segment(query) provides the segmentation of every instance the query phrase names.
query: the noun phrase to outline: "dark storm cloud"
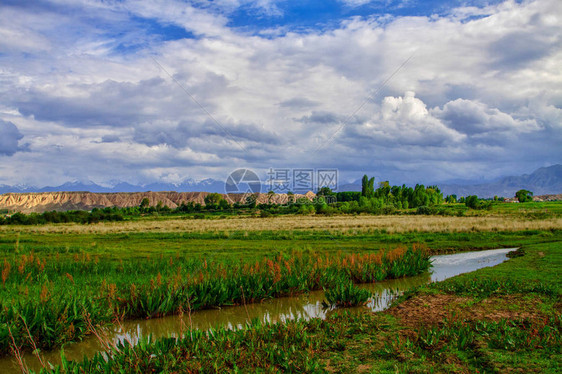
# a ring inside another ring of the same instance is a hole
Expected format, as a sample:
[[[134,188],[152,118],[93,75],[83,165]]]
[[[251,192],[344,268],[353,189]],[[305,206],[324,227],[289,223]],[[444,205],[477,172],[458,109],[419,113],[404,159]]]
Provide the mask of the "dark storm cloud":
[[[165,144],[180,149],[189,145],[193,139],[204,139],[208,141],[213,137],[219,138],[223,140],[248,141],[262,144],[263,145],[278,145],[282,143],[282,138],[277,134],[253,124],[225,124],[217,125],[214,121],[208,120],[203,123],[191,122],[183,121],[176,125],[168,126],[163,126],[160,124],[146,123],[134,129],[134,140],[139,143],[152,146]],[[215,153],[219,149],[213,149]]]
[[[136,83],[125,83],[109,80],[99,84],[83,85],[71,87],[77,94],[70,96],[61,96],[56,92],[45,92],[37,90],[31,90],[14,103],[20,113],[26,116],[34,116],[35,120],[46,121],[51,121],[70,126],[84,127],[91,126],[125,126],[153,116],[145,111],[146,104],[152,102],[161,94],[164,81],[160,78],[154,78]]]
[[[11,156],[21,149],[18,144],[23,137],[14,123],[0,120],[0,155]]]

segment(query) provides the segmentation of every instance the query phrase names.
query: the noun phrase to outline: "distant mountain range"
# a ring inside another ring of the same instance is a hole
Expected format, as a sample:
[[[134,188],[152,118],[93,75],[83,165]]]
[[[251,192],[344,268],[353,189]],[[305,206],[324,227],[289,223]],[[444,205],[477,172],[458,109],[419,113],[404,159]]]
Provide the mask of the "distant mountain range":
[[[540,168],[528,175],[502,177],[493,181],[478,184],[468,181],[460,181],[456,183],[436,183],[441,189],[444,195],[456,194],[458,196],[476,195],[483,198],[496,196],[505,197],[513,197],[516,191],[520,189],[526,189],[532,191],[535,195],[552,194],[562,193],[562,164],[557,164],[547,167]],[[85,191],[97,193],[164,191],[189,192],[212,192],[225,193],[224,182],[210,178],[198,181],[189,178],[179,184],[165,183],[154,183],[143,185],[134,185],[120,181],[111,187],[106,187],[90,182],[85,183],[77,182],[69,182],[59,186],[36,187],[21,185],[14,186],[0,185],[0,194],[9,193],[56,192],[64,191],[68,192]],[[340,185],[338,191],[361,191],[361,179],[354,182]]]
[[[501,178],[487,183],[471,184],[438,184],[444,195],[456,194],[458,196],[476,195],[484,198],[496,196],[503,197],[513,197],[518,190],[525,189],[531,191],[536,195],[557,194],[562,193],[562,164],[557,164],[547,167],[543,167],[536,170],[532,173],[519,176],[510,176]]]
[[[10,186],[6,185],[0,185],[0,194],[9,193],[26,193],[49,192],[82,192],[105,193],[128,192],[166,191],[187,192],[210,192],[225,193],[225,182],[212,179],[206,179],[198,181],[192,179],[188,179],[179,184],[165,183],[154,183],[143,185],[135,185],[124,182],[119,182],[111,187],[107,187],[101,186],[93,182],[68,182],[58,186],[54,186],[38,187],[23,185]]]
[[[429,185],[438,185],[445,196],[453,194],[460,196],[476,195],[483,198],[487,198],[495,196],[502,197],[514,197],[516,190],[525,189],[532,191],[536,195],[558,194],[562,193],[562,164],[557,164],[547,167],[539,168],[532,173],[519,176],[510,176],[499,178],[495,180],[487,182],[475,182],[467,180],[458,180],[453,183],[429,183]],[[359,179],[351,183],[339,186],[339,191],[361,191],[361,180]]]

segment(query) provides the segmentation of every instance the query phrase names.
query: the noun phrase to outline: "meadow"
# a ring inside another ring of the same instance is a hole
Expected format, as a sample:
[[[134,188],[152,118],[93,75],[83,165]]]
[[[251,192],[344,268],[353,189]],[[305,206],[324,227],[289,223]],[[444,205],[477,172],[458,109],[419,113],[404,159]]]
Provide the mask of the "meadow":
[[[202,332],[186,330],[180,337],[152,340],[147,337],[134,346],[126,342],[109,348],[107,356],[100,354],[80,362],[65,361],[53,370],[45,368],[42,373],[179,372],[294,372],[315,373],[334,372],[339,373],[366,372],[377,373],[478,372],[485,373],[524,372],[559,373],[562,366],[562,323],[561,310],[562,282],[559,276],[562,265],[561,237],[556,242],[528,245],[508,262],[409,291],[387,311],[376,313],[339,310],[329,315],[326,320],[317,319],[271,324],[254,320],[241,330],[219,329]]]
[[[519,245],[524,243],[532,236],[542,236],[546,240],[562,227],[562,218],[530,219],[514,216],[458,217],[424,216],[358,216],[284,216],[267,218],[235,217],[220,219],[193,220],[189,219],[147,220],[129,222],[103,223],[89,225],[67,224],[28,226],[0,226],[0,260],[23,254],[53,255],[58,253],[60,258],[86,254],[95,257],[113,260],[138,259],[161,254],[165,256],[179,255],[204,256],[215,261],[230,259],[260,259],[264,256],[273,255],[294,250],[345,251],[369,251],[388,248],[394,244],[411,245],[415,243],[424,243],[437,252],[474,249],[488,249],[500,246]]]
[[[0,290],[0,345],[3,353],[51,349],[95,332],[96,327],[127,318],[156,318],[163,315],[188,313],[200,309],[256,302],[269,298],[325,289],[329,304],[340,307],[361,304],[366,297],[352,285],[414,275],[427,271],[429,255],[501,247],[522,247],[524,255],[492,269],[478,271],[478,278],[461,277],[407,293],[401,305],[420,299],[431,308],[435,298],[460,298],[469,311],[473,305],[497,298],[539,298],[534,305],[522,304],[531,314],[540,309],[542,322],[526,322],[502,312],[503,319],[466,322],[456,317],[461,308],[451,315],[422,326],[413,326],[402,320],[400,313],[362,314],[334,313],[327,321],[293,322],[283,325],[253,323],[242,331],[191,332],[190,339],[145,341],[136,347],[122,347],[108,362],[101,356],[79,363],[67,363],[59,372],[168,371],[256,371],[360,371],[360,365],[392,371],[384,362],[392,362],[397,371],[423,371],[430,363],[448,372],[441,360],[453,360],[460,372],[477,369],[477,359],[461,356],[481,345],[479,335],[512,334],[520,340],[526,331],[541,331],[539,345],[559,361],[559,352],[551,349],[559,340],[560,318],[560,284],[556,277],[561,267],[562,219],[558,213],[539,215],[543,207],[504,204],[504,211],[471,216],[399,215],[279,216],[259,218],[249,216],[199,219],[184,217],[155,217],[129,221],[91,224],[55,224],[31,226],[0,226],[0,267],[2,271]],[[241,353],[240,357],[221,354],[228,347]],[[427,315],[417,304],[412,307],[412,315]],[[360,347],[366,341],[375,346],[369,353]],[[449,352],[451,341],[457,350]],[[433,354],[443,349],[441,356]]]

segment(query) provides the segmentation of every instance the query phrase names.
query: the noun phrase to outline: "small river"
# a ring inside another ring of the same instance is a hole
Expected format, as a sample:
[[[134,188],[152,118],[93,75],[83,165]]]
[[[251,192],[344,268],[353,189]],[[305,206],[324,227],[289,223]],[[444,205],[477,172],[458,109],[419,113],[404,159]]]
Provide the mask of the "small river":
[[[191,316],[191,325],[198,329],[206,329],[222,327],[241,328],[250,319],[257,318],[264,321],[275,322],[301,318],[305,319],[326,317],[326,311],[322,306],[324,291],[316,291],[303,295],[267,300],[262,303],[198,311],[193,312]],[[430,272],[418,276],[360,285],[374,294],[365,307],[373,311],[385,310],[395,298],[406,290],[428,283],[441,281],[457,275],[500,264],[508,259],[507,253],[516,250],[516,248],[467,252],[456,254],[431,256],[432,266]],[[155,338],[173,336],[177,336],[190,325],[188,316],[184,314],[183,319],[178,316],[173,316],[144,320],[126,320],[119,326],[109,326],[104,329],[105,334],[116,343],[126,340],[136,343],[140,337],[151,335]],[[85,356],[91,357],[104,348],[94,336],[88,336],[83,341],[69,344],[64,347],[65,357],[70,360],[80,360]],[[0,373],[20,373],[21,371],[12,357],[0,358]],[[60,350],[42,353],[44,361],[57,365],[60,361]],[[24,358],[29,368],[38,372],[41,367],[37,359],[31,354],[25,354]]]

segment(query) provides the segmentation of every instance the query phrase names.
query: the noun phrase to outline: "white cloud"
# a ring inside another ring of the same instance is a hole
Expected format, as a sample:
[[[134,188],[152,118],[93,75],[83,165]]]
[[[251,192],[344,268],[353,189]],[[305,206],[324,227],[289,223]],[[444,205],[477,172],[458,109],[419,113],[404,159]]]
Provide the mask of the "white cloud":
[[[414,92],[406,92],[403,97],[386,97],[382,102],[379,114],[363,124],[356,131],[361,138],[368,138],[374,146],[384,144],[388,146],[414,145],[429,146],[447,146],[464,140],[465,136],[453,129],[449,128],[427,110],[425,103],[416,97]]]
[[[347,6],[352,7],[356,7],[360,6],[373,2],[373,0],[339,0]]]
[[[229,13],[243,6],[274,12],[277,2],[234,0],[196,6],[173,0],[162,2],[126,1],[123,8],[119,3],[91,1],[73,2],[66,0],[58,5],[77,7],[92,17],[68,16],[51,9],[0,6],[0,32],[4,32],[0,73],[0,119],[11,122],[24,133],[29,152],[8,152],[12,165],[2,165],[3,183],[54,178],[58,180],[86,177],[99,183],[119,177],[129,181],[166,175],[219,176],[241,165],[264,169],[270,166],[336,166],[342,169],[397,174],[405,170],[408,180],[439,178],[465,169],[471,173],[494,169],[494,173],[510,172],[517,165],[525,164],[529,169],[560,160],[562,90],[561,3],[555,0],[541,0],[519,3],[511,1],[483,8],[462,8],[440,17],[378,17],[346,19],[336,29],[289,32],[264,38],[229,27]],[[144,30],[124,28],[132,14],[166,25],[179,25],[198,37],[167,41],[156,40]],[[134,52],[120,53],[117,47],[125,41],[143,46]],[[313,152],[342,126],[346,126],[322,152]],[[381,89],[381,85],[414,52],[414,57]],[[184,87],[221,125],[217,124],[183,91]],[[181,84],[181,88],[154,62],[151,55]],[[350,117],[372,93],[374,97],[354,116]],[[104,168],[111,163],[111,174]]]

